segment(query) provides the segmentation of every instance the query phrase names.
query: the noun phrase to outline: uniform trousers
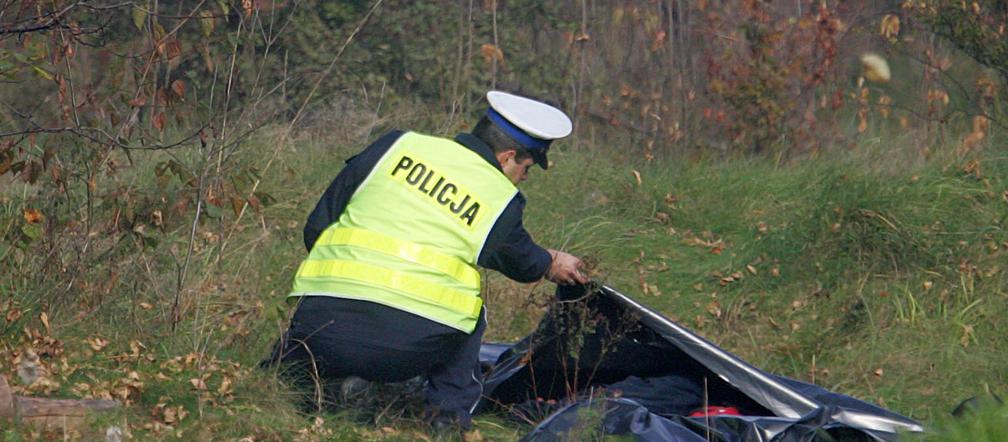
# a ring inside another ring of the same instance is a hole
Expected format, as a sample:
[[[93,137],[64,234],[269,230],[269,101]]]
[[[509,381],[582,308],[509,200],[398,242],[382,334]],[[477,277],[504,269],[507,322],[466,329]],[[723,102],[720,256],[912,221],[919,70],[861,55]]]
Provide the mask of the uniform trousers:
[[[425,399],[429,414],[454,419],[464,428],[471,426],[471,414],[482,393],[479,351],[486,324],[485,310],[481,311],[476,330],[468,334],[401,310],[370,302],[320,296],[304,297],[295,313],[289,328],[274,349],[270,361],[279,361],[308,371],[308,375],[317,375],[324,381],[333,381],[353,375],[371,381],[398,382],[421,376],[425,378]]]

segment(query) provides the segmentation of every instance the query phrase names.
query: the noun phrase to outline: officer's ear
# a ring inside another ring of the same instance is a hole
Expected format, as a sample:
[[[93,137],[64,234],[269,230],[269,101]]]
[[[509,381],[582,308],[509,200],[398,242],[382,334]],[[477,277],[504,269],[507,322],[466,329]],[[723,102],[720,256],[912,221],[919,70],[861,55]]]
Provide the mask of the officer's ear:
[[[509,149],[500,151],[495,154],[497,160],[501,167],[502,167],[506,164],[508,160],[514,159],[516,157],[517,153],[516,149]]]

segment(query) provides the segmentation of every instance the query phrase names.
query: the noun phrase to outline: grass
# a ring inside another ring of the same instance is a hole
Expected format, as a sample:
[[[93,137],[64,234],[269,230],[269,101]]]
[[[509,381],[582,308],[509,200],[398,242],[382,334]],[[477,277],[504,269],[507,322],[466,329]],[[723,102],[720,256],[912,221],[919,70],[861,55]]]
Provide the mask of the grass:
[[[1004,409],[961,421],[943,418],[959,401],[986,391],[1004,392],[1008,382],[1003,367],[1008,358],[1003,342],[1008,301],[1005,253],[1008,248],[1008,159],[992,153],[961,159],[939,149],[924,161],[908,145],[869,142],[846,151],[827,152],[786,163],[760,158],[719,159],[660,156],[650,163],[625,150],[586,145],[556,149],[549,172],[535,171],[523,190],[529,199],[525,226],[540,243],[569,250],[594,264],[593,276],[670,316],[759,367],[883,405],[935,427],[934,440],[969,440],[975,434],[1003,435]],[[344,160],[366,142],[367,134],[347,128],[343,133],[301,136],[277,151],[277,161],[263,169],[274,148],[267,133],[233,157],[235,172],[257,167],[263,189],[276,201],[246,215],[237,225],[228,205],[198,224],[189,269],[179,291],[178,276],[188,249],[193,207],[170,213],[186,192],[181,180],[172,177],[160,186],[153,180],[155,165],[170,158],[196,171],[202,163],[198,156],[150,156],[101,183],[104,193],[126,187],[135,197],[136,220],[149,220],[153,210],[162,210],[163,225],[137,221],[124,232],[102,227],[89,244],[104,251],[94,262],[76,263],[82,231],[73,228],[47,243],[56,253],[20,235],[22,209],[31,206],[56,214],[56,203],[33,200],[31,187],[10,186],[0,193],[0,227],[5,232],[0,267],[10,277],[0,287],[0,369],[20,392],[50,396],[115,398],[129,406],[101,418],[94,428],[120,427],[137,439],[297,440],[437,440],[407,409],[376,425],[349,413],[298,414],[299,394],[256,365],[287,322],[288,308],[283,299],[295,267],[304,254],[301,233],[304,218]],[[521,285],[489,273],[486,298],[490,309],[489,340],[512,341],[530,332],[552,297],[552,284]],[[480,438],[513,441],[529,428],[489,414],[475,419]],[[17,379],[15,359],[30,349],[39,355],[49,382],[27,386]],[[43,433],[22,427],[4,430],[4,441],[63,436],[58,432]],[[119,206],[110,201],[96,212],[95,220],[107,223]],[[172,305],[179,294],[181,319],[173,329]]]

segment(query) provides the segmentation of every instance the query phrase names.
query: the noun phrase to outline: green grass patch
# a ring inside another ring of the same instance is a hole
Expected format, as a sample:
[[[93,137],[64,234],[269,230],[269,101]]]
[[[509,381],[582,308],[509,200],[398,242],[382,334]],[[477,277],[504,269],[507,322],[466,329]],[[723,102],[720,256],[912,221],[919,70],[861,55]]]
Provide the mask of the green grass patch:
[[[1006,335],[1008,218],[1008,159],[993,154],[964,159],[938,153],[925,161],[902,146],[867,143],[850,151],[827,152],[785,163],[763,158],[658,158],[650,162],[597,146],[559,147],[549,172],[536,170],[523,189],[529,201],[524,224],[539,243],[581,255],[593,265],[593,277],[644,302],[767,371],[815,383],[905,413],[954,438],[995,427],[1004,414],[945,424],[944,416],[960,401],[984,391],[1005,392]],[[0,266],[8,277],[0,286],[0,370],[21,393],[70,397],[113,398],[128,406],[100,419],[95,427],[121,426],[137,439],[374,440],[436,439],[405,405],[366,414],[335,410],[316,415],[298,412],[304,393],[284,383],[275,372],[256,368],[288,321],[289,308],[283,299],[304,250],[301,235],[304,219],[345,159],[365,144],[365,134],[350,131],[274,144],[277,134],[266,134],[233,153],[223,188],[247,192],[256,180],[263,204],[240,217],[227,200],[193,223],[194,191],[181,172],[163,173],[174,160],[182,171],[207,167],[206,157],[159,154],[137,160],[97,189],[105,203],[94,208],[91,238],[80,229],[86,220],[58,219],[63,235],[45,240],[24,231],[23,209],[37,206],[47,215],[83,201],[76,193],[65,202],[33,200],[31,188],[7,187],[0,196]],[[552,283],[518,284],[489,273],[486,298],[490,309],[489,340],[512,341],[531,331],[552,299]],[[477,416],[476,429],[485,440],[514,440],[530,428],[497,415]],[[29,349],[37,355],[49,383],[27,385],[15,373]],[[2,433],[7,440],[30,439],[32,430],[19,428]]]

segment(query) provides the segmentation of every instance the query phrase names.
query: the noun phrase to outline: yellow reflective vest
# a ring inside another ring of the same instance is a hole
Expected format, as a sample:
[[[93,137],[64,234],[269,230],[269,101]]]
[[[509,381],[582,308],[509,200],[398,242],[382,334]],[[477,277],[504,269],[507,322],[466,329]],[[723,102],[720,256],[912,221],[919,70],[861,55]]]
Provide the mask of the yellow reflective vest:
[[[518,190],[503,173],[476,153],[452,140],[407,132],[392,145],[353,194],[340,218],[321,234],[297,272],[290,297],[326,296],[375,302],[409,312],[468,333],[474,330],[482,304],[480,275],[476,268],[476,260],[493,225]]]

